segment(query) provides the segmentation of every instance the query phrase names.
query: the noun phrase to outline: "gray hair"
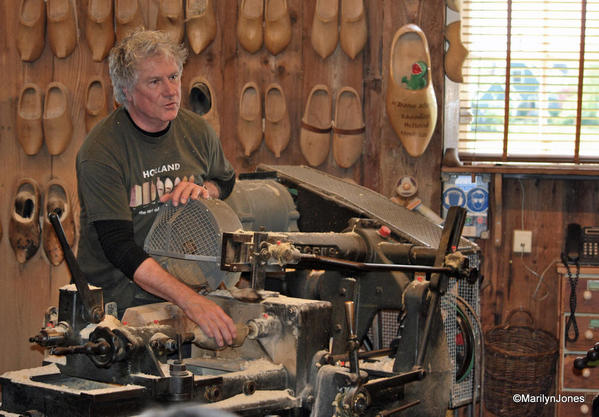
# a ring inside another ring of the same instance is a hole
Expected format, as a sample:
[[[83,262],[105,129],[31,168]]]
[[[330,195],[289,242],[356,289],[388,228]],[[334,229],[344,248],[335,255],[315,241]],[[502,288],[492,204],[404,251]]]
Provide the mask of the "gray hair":
[[[172,41],[165,32],[150,30],[138,29],[133,32],[123,39],[115,46],[111,49],[108,60],[109,64],[109,73],[112,81],[114,98],[119,104],[127,105],[124,89],[131,91],[137,81],[137,75],[138,65],[143,61],[148,58],[159,56],[172,57],[178,66],[181,73],[188,53],[185,47]]]

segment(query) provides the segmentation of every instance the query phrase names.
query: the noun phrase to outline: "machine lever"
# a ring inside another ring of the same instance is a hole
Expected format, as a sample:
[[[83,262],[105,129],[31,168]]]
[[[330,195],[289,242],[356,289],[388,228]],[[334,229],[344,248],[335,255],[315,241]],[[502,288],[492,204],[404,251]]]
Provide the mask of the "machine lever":
[[[451,206],[446,217],[445,225],[442,232],[434,267],[444,266],[447,255],[456,251],[464,227],[466,216],[466,209],[456,206]],[[437,311],[441,297],[445,293],[448,283],[448,274],[433,274],[430,281],[429,290],[431,294],[420,345],[418,349],[416,361],[413,369],[417,370],[422,368],[427,348],[434,316]]]
[[[63,251],[65,260],[83,304],[85,311],[86,318],[93,323],[99,323],[104,317],[104,311],[102,305],[94,304],[87,281],[77,262],[64,233],[59,217],[55,212],[50,212],[48,217],[53,227],[60,244]]]
[[[355,307],[353,301],[346,301],[344,305],[345,305],[346,318],[348,329],[348,346],[350,365],[350,372],[356,375],[357,379],[361,378],[360,377],[358,352],[359,344],[356,332]]]

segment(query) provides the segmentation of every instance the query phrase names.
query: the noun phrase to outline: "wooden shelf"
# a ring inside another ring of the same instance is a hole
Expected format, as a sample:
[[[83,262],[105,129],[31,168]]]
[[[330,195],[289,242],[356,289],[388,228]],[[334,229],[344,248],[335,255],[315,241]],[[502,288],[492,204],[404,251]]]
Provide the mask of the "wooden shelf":
[[[464,164],[463,166],[455,167],[442,166],[442,172],[447,173],[481,173],[504,174],[515,175],[538,176],[552,176],[583,177],[587,179],[594,177],[599,177],[599,165],[546,165],[536,164],[524,165],[520,164],[516,165],[512,164]]]

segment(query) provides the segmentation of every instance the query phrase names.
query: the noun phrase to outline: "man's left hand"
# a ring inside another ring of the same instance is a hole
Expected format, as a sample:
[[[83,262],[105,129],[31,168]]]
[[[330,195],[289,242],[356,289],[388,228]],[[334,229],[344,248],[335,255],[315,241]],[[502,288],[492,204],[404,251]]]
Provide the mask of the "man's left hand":
[[[218,189],[215,185],[208,181],[201,185],[186,181],[182,181],[175,187],[171,193],[164,194],[160,199],[161,202],[166,202],[170,200],[175,207],[179,205],[179,203],[185,204],[188,200],[192,199],[196,200],[202,198],[207,199],[218,198],[219,194]]]

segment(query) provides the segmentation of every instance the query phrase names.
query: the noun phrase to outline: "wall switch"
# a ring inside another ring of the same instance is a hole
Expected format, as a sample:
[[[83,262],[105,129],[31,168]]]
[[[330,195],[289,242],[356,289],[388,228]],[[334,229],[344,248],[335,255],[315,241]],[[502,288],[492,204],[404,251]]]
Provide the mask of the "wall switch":
[[[513,243],[513,251],[516,253],[530,253],[532,244],[532,231],[528,230],[514,230]]]

